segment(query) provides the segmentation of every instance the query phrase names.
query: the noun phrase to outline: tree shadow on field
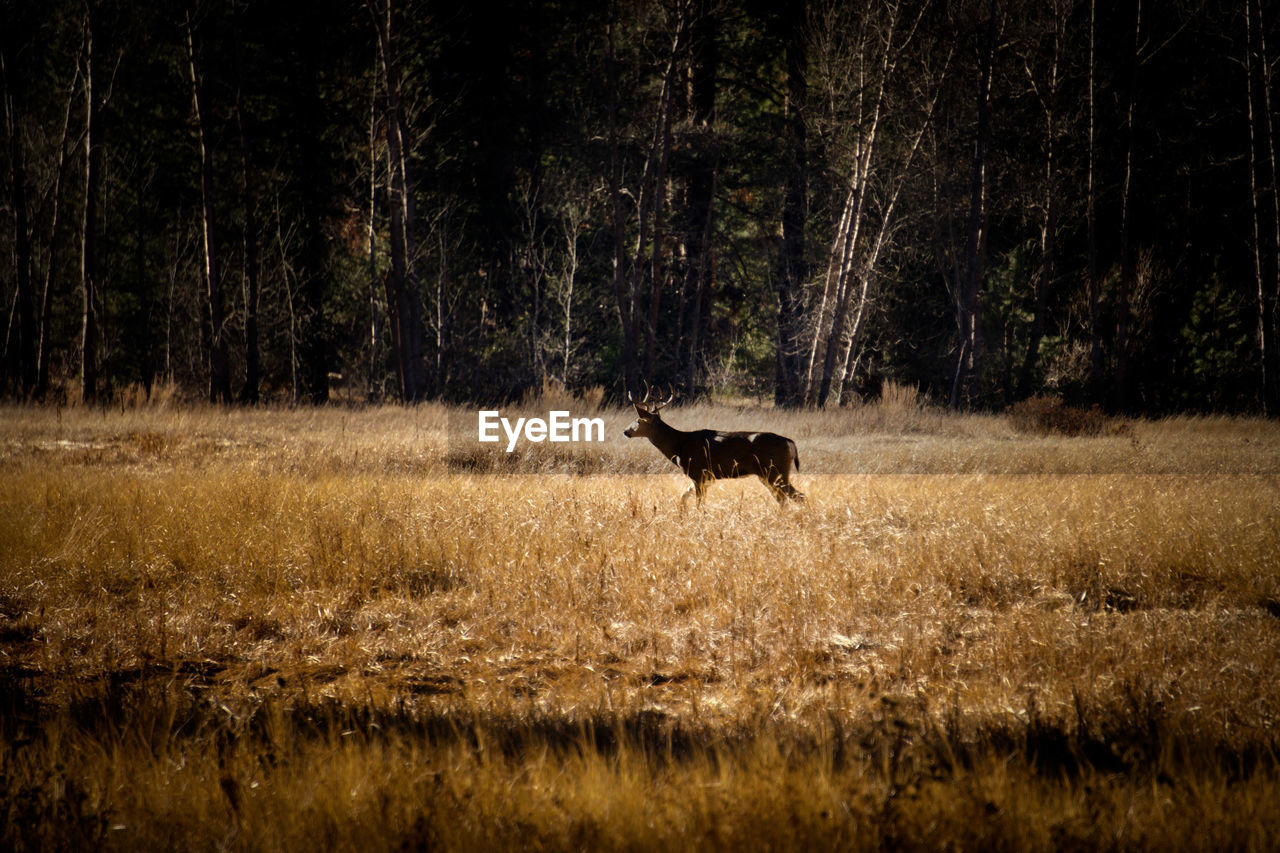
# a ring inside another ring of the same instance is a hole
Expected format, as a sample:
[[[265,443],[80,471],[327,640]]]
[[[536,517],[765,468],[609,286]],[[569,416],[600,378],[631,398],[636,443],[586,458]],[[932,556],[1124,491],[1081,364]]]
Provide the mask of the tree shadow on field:
[[[1075,776],[1088,771],[1174,777],[1190,768],[1237,780],[1280,769],[1280,734],[1262,729],[1238,729],[1229,735],[1192,715],[1170,713],[1157,685],[1132,681],[1109,697],[1091,697],[1077,691],[1067,712],[1045,713],[1029,693],[1025,715],[963,713],[955,707],[940,714],[931,712],[925,698],[879,702],[870,714],[816,716],[812,719],[710,721],[684,717],[650,706],[615,712],[491,712],[466,703],[464,684],[454,676],[428,673],[406,677],[395,696],[379,703],[312,695],[299,678],[287,689],[230,692],[218,678],[229,670],[211,660],[132,666],[67,685],[38,670],[21,666],[0,668],[0,732],[9,758],[43,744],[45,732],[66,731],[109,744],[127,736],[151,744],[157,755],[179,743],[185,748],[245,749],[268,756],[285,756],[304,742],[334,743],[355,737],[365,742],[399,740],[476,750],[493,749],[515,758],[533,750],[611,756],[630,748],[660,763],[751,752],[760,742],[780,745],[786,755],[828,755],[837,768],[849,763],[885,767],[906,760],[922,774],[946,777],[996,757],[1050,776]]]

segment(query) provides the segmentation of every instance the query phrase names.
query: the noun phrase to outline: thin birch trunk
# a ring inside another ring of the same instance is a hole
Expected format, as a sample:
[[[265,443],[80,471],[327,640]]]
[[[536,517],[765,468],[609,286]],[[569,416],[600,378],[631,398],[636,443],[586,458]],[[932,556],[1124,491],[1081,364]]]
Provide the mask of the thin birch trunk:
[[[1280,318],[1276,313],[1280,306],[1280,174],[1275,141],[1276,131],[1271,97],[1272,83],[1272,66],[1267,47],[1265,21],[1261,0],[1255,6],[1259,51],[1259,66],[1261,74],[1262,110],[1267,142],[1267,157],[1271,182],[1272,224],[1271,244],[1274,276],[1271,282],[1270,292],[1265,295],[1264,314],[1271,346],[1269,350],[1270,361],[1269,382],[1264,388],[1264,394],[1268,400],[1267,410],[1273,415],[1280,414],[1280,374],[1280,355],[1275,344]]]
[[[1090,332],[1090,364],[1088,382],[1094,400],[1098,403],[1103,402],[1104,394],[1101,303],[1101,283],[1099,275],[1097,255],[1095,174],[1096,164],[1096,0],[1089,0],[1089,31],[1087,100],[1088,122],[1087,145],[1086,204],[1087,282]]]
[[[186,28],[189,79],[199,147],[202,212],[202,228],[204,257],[203,272],[206,320],[209,334],[208,347],[208,398],[211,403],[228,403],[232,400],[225,328],[226,322],[218,257],[218,246],[215,219],[212,152],[209,143],[201,76],[198,68],[192,23],[188,13]]]
[[[1127,88],[1126,119],[1126,146],[1124,172],[1121,190],[1121,213],[1120,236],[1121,271],[1118,283],[1117,294],[1113,388],[1113,404],[1118,411],[1127,411],[1129,403],[1128,366],[1131,299],[1137,276],[1135,253],[1132,246],[1133,214],[1132,196],[1136,149],[1136,112],[1138,72],[1140,58],[1142,11],[1141,0],[1135,0],[1135,9],[1129,84]]]
[[[996,0],[990,0],[985,47],[976,100],[977,123],[970,179],[970,201],[964,257],[964,278],[961,285],[959,322],[961,341],[949,402],[952,409],[958,408],[963,397],[972,398],[980,377],[983,352],[981,286],[985,274],[987,165],[986,154],[990,130],[990,94],[996,46]]]
[[[58,235],[61,223],[70,138],[70,129],[76,89],[81,78],[78,64],[68,89],[52,199],[49,247],[41,292],[39,314],[39,336],[37,381],[34,396],[40,400],[47,394],[50,370],[52,285],[57,270],[58,254]]]
[[[94,17],[97,4],[90,0],[85,6],[85,58],[84,91],[85,110],[84,151],[85,166],[81,234],[81,286],[82,306],[81,341],[81,398],[84,403],[96,403],[99,395],[98,352],[99,323],[98,308],[98,250],[96,236],[99,225],[103,146],[99,138],[99,110],[95,88]]]

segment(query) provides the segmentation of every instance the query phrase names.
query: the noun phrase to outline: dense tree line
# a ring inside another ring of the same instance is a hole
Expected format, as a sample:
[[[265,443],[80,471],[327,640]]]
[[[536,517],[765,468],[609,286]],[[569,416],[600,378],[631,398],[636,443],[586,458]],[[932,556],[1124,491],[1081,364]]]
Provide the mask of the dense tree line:
[[[1280,32],[1261,0],[1098,3],[1094,0],[808,0],[783,4],[751,0],[438,0],[212,0],[135,4],[112,0],[3,0],[0,33],[4,150],[0,227],[4,394],[31,401],[73,394],[89,401],[165,381],[220,401],[327,400],[336,388],[367,399],[503,399],[550,381],[624,391],[652,381],[694,397],[722,389],[772,396],[780,406],[835,406],[871,395],[884,379],[915,384],[953,407],[996,407],[1043,392],[1120,411],[1280,411],[1277,305],[1280,265],[1275,66]]]

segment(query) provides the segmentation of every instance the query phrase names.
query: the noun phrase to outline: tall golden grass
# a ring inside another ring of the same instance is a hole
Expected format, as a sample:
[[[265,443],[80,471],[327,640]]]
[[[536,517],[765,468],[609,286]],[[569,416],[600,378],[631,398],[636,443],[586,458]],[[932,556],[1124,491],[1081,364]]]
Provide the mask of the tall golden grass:
[[[175,406],[0,412],[0,799],[3,848],[519,849],[1274,848],[1280,836],[1280,686],[1280,427],[1259,420],[1197,419],[1139,422],[1090,438],[1024,434],[1000,416],[952,416],[897,388],[880,404],[827,413],[770,411],[708,404],[669,410],[677,427],[771,428],[799,442],[806,506],[779,508],[756,480],[714,483],[701,510],[680,511],[681,475],[646,443],[620,437],[631,414],[589,400],[527,399],[524,413],[576,406],[607,421],[605,444],[529,445],[513,456],[466,442],[470,412],[442,407],[244,411]]]

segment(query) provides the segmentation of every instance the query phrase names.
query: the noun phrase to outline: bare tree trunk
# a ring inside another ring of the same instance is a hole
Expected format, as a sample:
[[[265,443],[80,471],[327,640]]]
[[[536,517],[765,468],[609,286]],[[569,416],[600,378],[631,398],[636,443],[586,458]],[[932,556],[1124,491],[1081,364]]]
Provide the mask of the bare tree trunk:
[[[630,286],[634,306],[633,321],[637,326],[634,335],[638,343],[641,332],[645,335],[642,375],[651,376],[653,372],[662,283],[663,223],[666,199],[666,177],[672,142],[672,120],[674,92],[680,57],[683,51],[687,16],[682,7],[668,57],[659,100],[657,121],[641,178],[640,196],[638,204],[639,229],[631,267],[632,281]],[[647,276],[649,285],[648,305],[643,313],[644,326],[640,327],[641,316],[639,303]]]
[[[891,238],[896,204],[931,120],[939,92],[935,91],[924,108],[920,123],[905,152],[881,156],[880,147],[886,104],[896,83],[896,69],[902,49],[914,38],[924,14],[923,7],[899,36],[901,4],[893,3],[870,29],[861,29],[853,58],[847,61],[838,40],[824,49],[828,63],[841,67],[851,62],[857,81],[851,85],[836,78],[826,96],[834,103],[852,99],[854,136],[846,196],[829,253],[823,293],[815,315],[805,379],[805,398],[821,409],[834,397],[838,404],[855,363],[872,303],[880,254]],[[819,351],[822,355],[821,376],[813,376]],[[863,14],[874,14],[869,6]]]
[[[887,32],[879,61],[879,74],[869,118],[860,138],[849,198],[846,204],[845,228],[836,241],[840,248],[832,253],[833,259],[839,255],[835,282],[836,294],[830,327],[825,333],[825,349],[821,379],[815,402],[818,408],[824,407],[828,398],[847,323],[850,296],[855,286],[851,278],[861,227],[867,206],[868,186],[875,155],[885,94],[891,72],[898,8],[895,4],[887,24]],[[814,335],[824,334],[821,321]],[[860,55],[860,62],[866,58]]]
[[[201,76],[199,72],[192,23],[188,12],[186,27],[189,77],[194,115],[199,142],[204,254],[205,313],[209,336],[209,381],[208,398],[211,403],[228,403],[232,401],[228,350],[225,333],[226,322],[218,257],[213,181],[213,163],[206,125]]]
[[[81,293],[82,299],[81,354],[82,402],[97,403],[99,392],[98,340],[99,335],[98,296],[98,249],[96,237],[99,226],[99,206],[102,189],[103,144],[100,138],[100,121],[98,96],[94,89],[95,82],[94,23],[96,8],[95,0],[89,0],[85,7],[85,63],[84,86],[85,112],[84,147],[85,170],[81,233]]]
[[[564,340],[563,345],[563,359],[561,375],[561,383],[568,387],[570,380],[570,362],[572,351],[572,337],[571,330],[572,320],[573,280],[574,276],[571,272],[568,281],[563,312]]]
[[[547,350],[542,319],[546,300],[547,268],[546,229],[543,224],[543,180],[537,168],[529,174],[520,176],[515,190],[520,206],[520,232],[518,244],[512,245],[513,269],[519,270],[519,279],[528,284],[529,292],[527,346],[528,364],[531,369],[534,388],[542,388],[545,382],[547,371]]]
[[[982,309],[982,284],[985,273],[986,231],[987,148],[990,134],[990,94],[997,38],[997,1],[991,0],[976,102],[977,119],[970,179],[970,202],[967,220],[967,233],[964,254],[964,277],[961,287],[959,324],[961,345],[950,397],[950,408],[957,408],[965,397],[973,399],[980,379],[984,346],[981,317]]]
[[[667,252],[664,227],[667,201],[667,176],[669,159],[672,148],[672,99],[669,95],[665,101],[660,118],[661,134],[659,159],[654,182],[652,248],[650,252],[650,294],[646,327],[646,340],[644,362],[644,375],[654,376],[654,360],[658,335],[658,325],[662,290],[665,284],[664,260]]]
[[[166,255],[168,281],[166,299],[166,315],[165,319],[163,373],[164,381],[171,384],[174,378],[173,364],[174,356],[174,319],[176,311],[177,293],[179,289],[179,281],[182,277],[182,268],[184,260],[189,254],[186,242],[189,237],[189,232],[183,223],[175,223],[172,228],[173,245]]]
[[[842,370],[840,372],[840,378],[835,387],[834,396],[836,406],[841,406],[850,401],[849,392],[853,385],[853,378],[861,361],[864,349],[861,345],[856,345],[852,342],[857,340],[858,336],[856,334],[851,341],[851,345],[847,348]]]
[[[623,209],[623,189],[621,185],[621,157],[618,122],[617,77],[618,62],[615,43],[615,31],[617,24],[617,0],[611,4],[607,27],[608,125],[610,215],[613,245],[612,256],[614,294],[623,338],[623,389],[626,394],[639,394],[640,384],[634,317],[637,308],[636,295],[626,272],[626,253],[625,242],[626,220]]]
[[[1131,316],[1131,297],[1135,287],[1136,267],[1135,253],[1132,246],[1132,210],[1136,147],[1136,112],[1138,72],[1140,58],[1142,11],[1141,0],[1134,0],[1134,22],[1129,84],[1127,88],[1126,119],[1127,138],[1124,173],[1121,194],[1120,250],[1121,268],[1117,291],[1116,326],[1114,347],[1113,404],[1116,411],[1126,411],[1129,405],[1128,368],[1129,335]]]
[[[25,148],[21,141],[19,115],[21,105],[8,58],[0,55],[0,75],[4,80],[4,107],[10,171],[10,205],[13,218],[13,256],[15,267],[15,300],[18,340],[9,355],[12,366],[11,375],[21,396],[28,397],[34,392],[37,381],[38,363],[32,248],[28,208]]]
[[[826,406],[833,386],[842,386],[846,368],[852,364],[847,353],[855,347],[874,276],[874,265],[889,229],[903,174],[910,165],[928,122],[923,123],[902,169],[895,175],[879,161],[879,141],[886,98],[902,46],[911,39],[920,21],[919,15],[900,44],[897,37],[901,4],[891,3],[883,21],[876,24],[884,28],[868,39],[866,30],[861,31],[852,61],[857,85],[833,83],[827,97],[834,102],[852,99],[855,134],[852,143],[851,170],[842,211],[829,254],[823,293],[815,315],[805,380],[805,399],[820,407]],[[869,247],[862,247],[863,226],[870,215],[873,176],[881,173],[890,199],[881,201],[879,230]],[[837,34],[835,46],[827,45],[828,62],[845,63]],[[821,350],[822,370],[815,389],[814,365]],[[856,318],[851,316],[856,292]],[[862,13],[872,15],[869,5]]]
[[[807,109],[807,53],[805,37],[806,3],[801,0],[784,6],[787,12],[785,127],[785,177],[781,220],[782,244],[776,276],[779,302],[775,390],[775,405],[796,408],[803,403],[801,360],[804,286],[808,276],[806,238],[808,198]]]
[[[813,374],[816,358],[824,338],[823,332],[828,324],[827,315],[828,307],[836,297],[842,278],[842,272],[851,254],[851,233],[855,227],[854,215],[858,196],[855,185],[847,189],[840,219],[836,229],[824,279],[823,292],[813,316],[814,320],[804,376],[804,394],[807,402],[812,402],[814,396],[814,379]]]
[[[847,340],[842,343],[830,392],[821,405],[825,406],[826,401],[833,400],[838,407],[843,402],[845,385],[852,377],[852,372],[855,362],[855,354],[861,350],[863,327],[873,294],[874,273],[869,270],[860,277],[859,299]]]
[[[689,345],[685,365],[684,390],[691,399],[705,393],[707,366],[706,344],[710,336],[716,269],[713,235],[714,223],[714,199],[718,176],[718,159],[712,138],[715,119],[716,85],[719,63],[716,14],[708,0],[697,0],[691,35],[690,116],[696,135],[696,154],[688,172],[686,186],[685,248],[687,261],[684,286],[686,292],[692,294],[693,304],[689,319]]]
[[[566,267],[564,272],[565,280],[561,301],[562,308],[563,342],[561,381],[567,388],[570,383],[571,374],[570,370],[572,349],[572,319],[574,292],[579,262],[579,251],[578,242],[579,234],[584,218],[578,212],[579,208],[573,207],[565,224]]]
[[[857,238],[857,227],[860,215],[849,225],[853,230],[845,240],[845,256],[839,273],[837,293],[830,331],[826,336],[823,369],[815,403],[818,408],[825,407],[831,389],[835,367],[839,359],[842,347],[846,342],[845,328],[848,319],[851,294],[856,289],[860,291],[858,314],[860,320],[866,300],[870,278],[869,274],[860,276],[860,281],[855,281],[852,267]]]
[[[546,262],[545,251],[542,245],[543,236],[537,220],[538,213],[535,208],[532,224],[532,239],[529,247],[531,264],[530,281],[532,288],[532,303],[530,307],[530,355],[536,387],[542,388],[546,382],[547,368],[546,348],[543,339],[542,316],[546,299]]]
[[[888,240],[894,209],[903,185],[900,181],[895,188],[882,214],[881,224],[865,259],[858,280],[859,294],[851,328],[846,340],[830,342],[829,347],[841,344],[841,353],[837,362],[840,366],[834,378],[834,398],[838,406],[843,400],[845,384],[851,380],[853,368],[856,364],[855,355],[862,350],[862,338],[867,314],[874,296],[876,273],[879,257]],[[927,126],[927,118],[916,137],[903,169],[909,171]],[[820,396],[819,408],[824,406],[829,396]]]
[[[394,17],[392,0],[368,0],[380,46],[385,86],[389,167],[391,273],[387,280],[387,300],[391,318],[402,397],[407,402],[416,402],[424,398],[427,392],[424,331],[416,275],[413,269],[413,238],[415,214],[407,152],[405,148],[405,119],[402,101],[402,84],[397,45],[393,30]]]
[[[286,282],[287,304],[289,320],[290,363],[290,381],[291,395],[290,399],[296,402],[301,399],[301,389],[298,376],[300,323],[297,315],[296,308],[295,289]]]
[[[58,239],[63,211],[64,192],[70,142],[71,118],[74,106],[76,90],[81,79],[78,64],[68,89],[53,191],[49,243],[40,301],[39,316],[39,335],[37,381],[34,396],[41,400],[48,392],[50,368],[52,285],[57,269],[59,243]]]
[[[1249,154],[1250,206],[1251,210],[1257,317],[1256,338],[1259,356],[1260,380],[1260,398],[1264,415],[1271,415],[1268,389],[1272,379],[1269,368],[1270,350],[1273,344],[1268,333],[1266,279],[1262,249],[1258,177],[1259,162],[1255,104],[1253,56],[1254,51],[1253,28],[1253,0],[1245,0],[1245,60]]]
[[[237,100],[236,110],[241,152],[241,200],[244,218],[243,235],[246,369],[245,380],[240,397],[241,401],[250,405],[256,405],[260,399],[260,355],[258,325],[260,290],[260,263],[257,201],[249,175],[250,151],[240,104]]]
[[[1088,381],[1093,399],[1100,404],[1103,400],[1103,374],[1102,325],[1100,305],[1101,301],[1101,283],[1099,277],[1097,254],[1095,169],[1096,163],[1095,114],[1096,85],[1095,80],[1096,58],[1096,0],[1089,1],[1088,119],[1086,202],[1087,282],[1090,331],[1090,365]]]
[[[1260,0],[1254,6],[1258,31],[1259,67],[1261,74],[1262,116],[1267,145],[1267,159],[1271,184],[1272,222],[1271,244],[1273,264],[1269,292],[1264,295],[1262,312],[1271,346],[1266,354],[1269,358],[1268,382],[1263,388],[1268,413],[1273,416],[1280,413],[1280,351],[1275,344],[1280,318],[1277,313],[1280,308],[1280,170],[1275,143],[1276,131],[1271,97],[1272,83],[1272,66],[1267,47],[1265,21]]]
[[[1046,79],[1043,92],[1031,81],[1039,96],[1045,119],[1045,153],[1042,220],[1040,232],[1041,265],[1035,283],[1033,318],[1027,348],[1019,374],[1018,395],[1025,397],[1032,393],[1045,330],[1048,295],[1056,277],[1056,244],[1058,205],[1056,161],[1058,74],[1062,35],[1066,24],[1065,15],[1054,9],[1052,42]]]
[[[61,228],[66,179],[71,143],[71,121],[81,77],[80,62],[83,57],[83,43],[67,91],[52,196],[48,248],[41,290],[38,321],[39,325],[39,339],[37,353],[37,378],[33,396],[37,399],[43,399],[47,395],[49,385],[51,338],[52,283],[58,269],[59,247],[58,235]]]
[[[367,265],[369,281],[369,307],[370,311],[369,342],[370,351],[365,393],[370,400],[381,399],[381,344],[383,324],[378,295],[380,281],[377,273],[376,252],[377,226],[377,198],[378,192],[377,169],[378,158],[377,145],[377,123],[378,91],[377,74],[380,53],[376,53],[369,101],[368,154],[369,181],[367,235]]]
[[[860,348],[865,319],[874,295],[874,285],[879,257],[889,237],[894,211],[903,183],[899,180],[881,213],[881,222],[866,254],[859,264],[856,275],[851,263],[847,263],[843,272],[842,292],[831,335],[827,342],[823,378],[815,404],[822,409],[830,398],[833,385],[835,399],[838,405],[842,397],[844,384],[850,377],[853,353]],[[909,171],[927,126],[927,118],[916,136],[903,168],[904,172]],[[856,308],[852,308],[852,293],[857,290]],[[847,322],[852,309],[852,326]]]
[[[896,205],[906,179],[900,177],[883,208],[879,228],[860,266],[857,283],[858,295],[857,305],[848,335],[835,338],[828,342],[828,353],[833,348],[839,348],[836,362],[838,369],[834,377],[834,397],[838,406],[843,399],[845,383],[851,379],[856,353],[860,351],[865,322],[873,298],[879,258],[889,239]],[[910,171],[913,163],[931,119],[933,104],[930,104],[929,111],[923,121],[901,168],[904,175]],[[825,382],[816,404],[823,408],[831,395]],[[845,291],[852,290],[852,279]]]
[[[299,288],[298,276],[291,258],[290,243],[292,239],[292,233],[285,230],[283,223],[278,194],[277,194],[274,213],[275,235],[275,249],[279,256],[280,271],[285,297],[285,306],[288,318],[289,359],[290,375],[290,399],[295,402],[301,400],[301,387],[299,373],[299,342],[302,322],[298,315],[297,292]]]
[[[451,323],[457,307],[457,293],[453,292],[451,301],[445,301],[452,279],[452,258],[459,245],[457,232],[451,229],[452,205],[446,204],[441,210],[439,227],[436,232],[438,265],[435,286],[435,298],[433,310],[434,358],[437,386],[443,392],[449,376],[452,335]]]

